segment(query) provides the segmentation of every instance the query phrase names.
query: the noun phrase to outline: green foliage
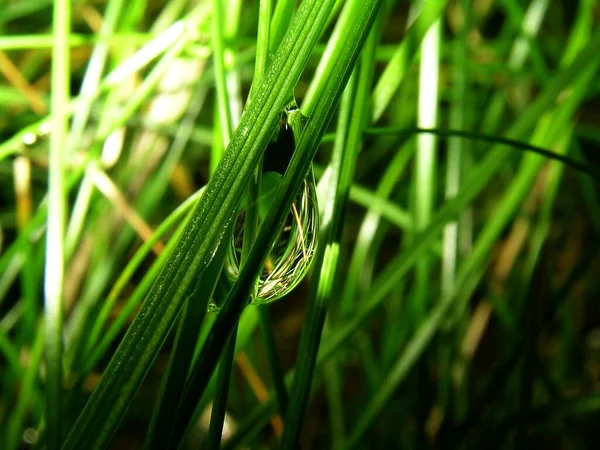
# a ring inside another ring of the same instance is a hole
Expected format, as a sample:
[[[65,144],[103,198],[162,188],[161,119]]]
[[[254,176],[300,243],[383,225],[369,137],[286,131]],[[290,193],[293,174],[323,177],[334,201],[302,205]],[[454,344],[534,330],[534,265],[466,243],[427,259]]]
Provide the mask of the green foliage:
[[[0,280],[0,447],[12,450],[31,445],[51,449],[147,448],[312,448],[480,448],[486,445],[521,448],[595,448],[600,374],[597,310],[600,220],[597,108],[600,36],[596,0],[557,3],[541,0],[396,2],[392,0],[170,1],[157,6],[144,1],[70,2],[9,1],[0,12]]]

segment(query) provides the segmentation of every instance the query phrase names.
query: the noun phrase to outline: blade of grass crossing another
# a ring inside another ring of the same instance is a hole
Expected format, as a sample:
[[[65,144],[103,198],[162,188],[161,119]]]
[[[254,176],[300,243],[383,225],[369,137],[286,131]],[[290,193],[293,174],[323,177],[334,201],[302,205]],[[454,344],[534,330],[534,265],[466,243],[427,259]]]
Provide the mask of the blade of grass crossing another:
[[[424,3],[416,18],[410,25],[405,37],[397,48],[378,81],[373,91],[373,123],[381,118],[403,80],[406,73],[407,66],[406,62],[410,60],[415,53],[410,46],[418,46],[430,28],[438,19],[443,12],[448,0],[432,0]]]
[[[63,449],[100,448],[106,445],[110,439],[179,313],[191,284],[210,261],[223,236],[225,225],[232,219],[243,190],[279,118],[281,110],[288,100],[288,95],[302,71],[332,7],[332,2],[308,1],[302,3],[282,44],[266,74],[254,102],[248,106],[223,158],[191,216],[176,248],[170,256],[123,340],[110,362],[100,383],[77,420],[64,444]]]
[[[421,46],[421,61],[419,79],[418,126],[422,128],[435,128],[438,122],[439,70],[440,60],[441,23],[438,19],[430,28],[423,39]],[[413,193],[414,191],[414,223],[416,232],[422,231],[430,222],[433,211],[435,196],[436,176],[437,140],[434,135],[421,134],[417,135],[417,148],[415,156]],[[417,322],[425,315],[428,305],[432,260],[427,256],[423,256],[415,268],[415,292],[411,302],[413,311]]]
[[[151,422],[144,446],[146,450],[163,448],[168,438],[170,420],[175,414],[193,357],[196,342],[199,336],[199,330],[208,310],[208,306],[215,290],[218,279],[222,269],[228,245],[225,239],[219,246],[215,256],[206,269],[199,276],[194,287],[186,300],[183,308],[177,333],[167,369],[164,375],[158,401],[154,410]],[[226,234],[231,233],[231,223],[230,225]]]
[[[352,102],[352,108],[343,108],[350,113],[347,135],[341,134],[339,140],[334,147],[331,166],[330,193],[324,206],[323,223],[320,242],[315,259],[315,269],[317,273],[311,280],[308,307],[298,352],[296,373],[290,397],[290,405],[285,417],[285,427],[281,445],[282,449],[293,449],[298,441],[307,405],[323,327],[333,289],[333,283],[338,262],[343,221],[358,155],[362,142],[362,132],[365,125],[365,116],[364,112],[367,108],[374,65],[374,55],[379,36],[379,26],[373,26],[355,72],[356,84],[349,82],[348,100]],[[352,5],[347,5],[349,18],[361,13],[361,7],[357,2]],[[375,14],[381,4],[377,4],[371,14]]]
[[[243,307],[243,301],[249,292],[267,255],[277,230],[282,226],[280,219],[289,209],[308,171],[319,142],[332,115],[342,90],[346,83],[353,65],[378,8],[381,2],[376,1],[352,3],[352,7],[358,8],[355,20],[348,31],[348,43],[340,49],[334,69],[327,75],[329,82],[319,99],[313,112],[308,118],[299,143],[276,195],[271,208],[260,228],[260,232],[246,263],[243,267],[233,288],[223,306],[211,331],[211,335],[202,350],[191,381],[184,397],[186,401],[182,406],[176,430],[176,436],[183,434],[183,428],[187,427],[195,403],[205,390],[209,378],[216,365],[216,359],[222,344],[228,337]]]
[[[288,395],[284,380],[274,332],[270,316],[269,305],[259,305],[258,309],[260,320],[260,331],[265,346],[265,350],[280,413],[284,413],[287,407]],[[254,78],[257,83],[264,74],[269,58],[268,52],[271,38],[271,31],[276,20],[275,15],[271,21],[272,0],[261,0],[260,3],[256,61]],[[244,238],[252,236],[252,242],[256,237],[258,223],[255,219],[251,220],[256,213],[255,208],[249,206],[256,204],[256,199],[260,194],[260,180],[262,169],[259,164],[250,183],[248,192],[250,200],[247,214],[247,219],[252,227],[251,231],[247,227],[244,233]],[[282,8],[286,2],[277,2],[277,8]],[[245,246],[248,251],[251,247]],[[281,42],[276,42],[277,47]]]
[[[81,87],[81,96],[76,105],[71,130],[69,137],[69,143],[68,154],[71,155],[80,143],[83,133],[88,121],[91,110],[93,100],[100,84],[101,76],[105,66],[109,49],[109,41],[114,31],[125,0],[111,0],[107,4],[101,27],[98,34],[99,40],[93,49]]]
[[[432,219],[431,223],[405,251],[389,263],[382,273],[375,281],[372,288],[364,296],[365,302],[358,308],[350,319],[336,328],[334,332],[324,338],[318,356],[318,366],[330,358],[371,315],[381,304],[389,292],[397,286],[400,279],[409,271],[424,252],[429,251],[435,236],[440,233],[446,223],[459,215],[478,193],[486,186],[488,181],[504,164],[501,145],[495,145],[483,161],[473,167],[472,171],[465,178],[464,186],[454,198],[446,203]],[[558,73],[532,103],[508,129],[507,135],[513,139],[524,136],[546,110],[553,105],[560,93],[570,85],[572,79],[586,67],[597,54],[597,47],[600,43],[600,33],[597,32],[568,67]],[[405,348],[402,359],[392,369],[390,376],[404,377],[438,328],[452,302],[440,302],[429,314]],[[356,446],[351,437],[346,443],[347,447]],[[356,430],[358,438],[365,432],[366,428]],[[273,408],[270,403],[260,410],[266,414],[266,408]]]

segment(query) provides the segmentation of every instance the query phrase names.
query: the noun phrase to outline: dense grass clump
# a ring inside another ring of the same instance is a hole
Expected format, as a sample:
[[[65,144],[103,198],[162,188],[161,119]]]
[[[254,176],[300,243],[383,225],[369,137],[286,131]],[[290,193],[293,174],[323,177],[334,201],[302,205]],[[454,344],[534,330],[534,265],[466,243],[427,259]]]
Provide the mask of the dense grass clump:
[[[599,2],[501,1],[287,0],[105,1],[9,0],[0,10],[0,297],[0,449],[184,448],[357,448],[595,448],[600,402],[600,295],[599,106]]]

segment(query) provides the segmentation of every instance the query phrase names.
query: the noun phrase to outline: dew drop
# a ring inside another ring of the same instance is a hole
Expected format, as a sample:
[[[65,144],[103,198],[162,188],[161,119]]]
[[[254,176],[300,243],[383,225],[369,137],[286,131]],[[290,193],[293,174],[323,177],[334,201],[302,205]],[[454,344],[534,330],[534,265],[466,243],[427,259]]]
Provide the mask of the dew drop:
[[[314,258],[319,231],[319,212],[314,175],[311,167],[289,212],[285,219],[283,228],[278,235],[260,274],[256,291],[252,296],[252,304],[267,303],[282,298],[298,285],[306,275]],[[269,172],[274,172],[282,176],[286,170],[296,145],[308,119],[302,113],[293,99],[286,106],[282,112],[282,121],[276,147],[272,143],[265,153],[263,169],[267,173],[263,175],[263,183]],[[243,208],[238,216],[226,258],[226,274],[231,281],[235,281],[239,275],[241,263],[241,250],[245,217],[245,211]],[[261,200],[263,197],[264,188],[261,188]]]

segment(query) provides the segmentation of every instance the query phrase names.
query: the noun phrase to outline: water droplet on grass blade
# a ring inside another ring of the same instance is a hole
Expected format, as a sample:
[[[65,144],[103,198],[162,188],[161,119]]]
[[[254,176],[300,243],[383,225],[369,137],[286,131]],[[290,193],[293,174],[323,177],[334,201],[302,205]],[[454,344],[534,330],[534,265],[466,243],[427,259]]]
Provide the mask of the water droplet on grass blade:
[[[308,175],[303,181],[300,190],[285,219],[283,228],[277,236],[260,274],[255,292],[251,300],[253,304],[268,303],[284,296],[300,283],[310,268],[316,248],[319,229],[319,214],[314,176],[311,168]],[[285,109],[277,141],[269,145],[265,152],[258,209],[260,223],[265,218],[295,148],[295,142],[299,137],[306,119],[292,101]],[[238,216],[230,246],[226,259],[226,272],[229,279],[233,281],[238,277],[240,268],[244,225],[245,221],[245,205]]]
[[[286,217],[283,228],[276,238],[271,250],[259,277],[257,291],[253,296],[252,303],[267,303],[278,299],[284,296],[300,283],[310,267],[316,248],[319,224],[319,220],[314,179],[311,173],[304,181],[296,199]],[[232,280],[236,280],[240,270],[243,230],[245,215],[243,210],[239,215],[226,261],[226,269],[228,277]],[[264,204],[259,214],[263,220],[268,210],[268,206]],[[273,197],[267,198],[261,195],[261,199],[271,200]]]

